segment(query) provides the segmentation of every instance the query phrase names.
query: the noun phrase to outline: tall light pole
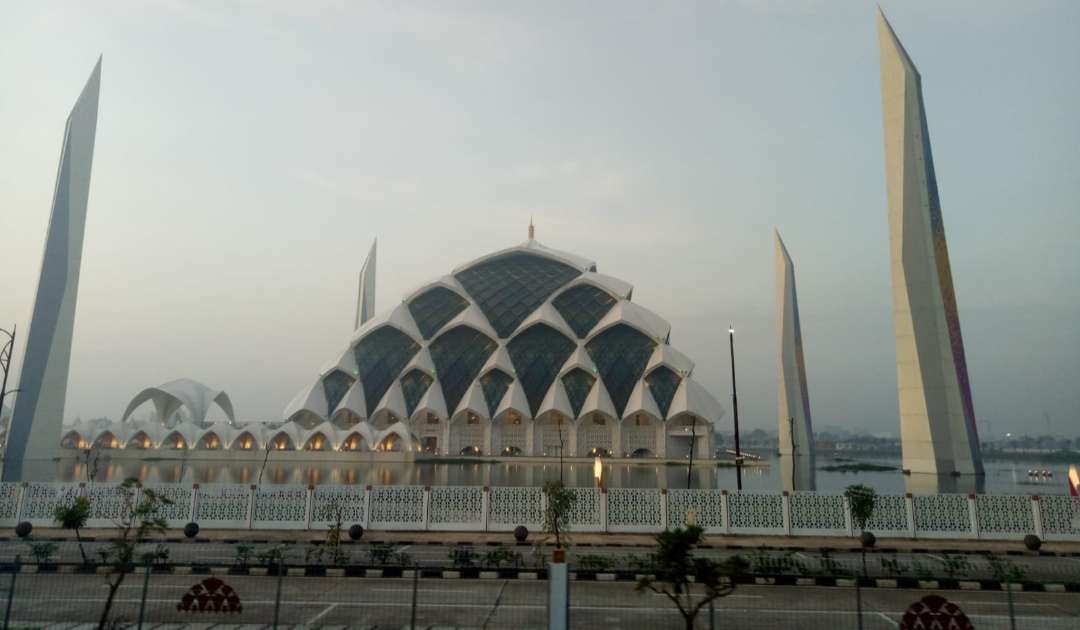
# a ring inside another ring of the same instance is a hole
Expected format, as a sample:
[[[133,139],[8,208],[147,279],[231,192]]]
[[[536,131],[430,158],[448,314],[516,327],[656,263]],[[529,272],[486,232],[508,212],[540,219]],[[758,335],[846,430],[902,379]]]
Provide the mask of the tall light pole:
[[[732,392],[734,427],[735,454],[736,462],[737,490],[742,491],[742,479],[741,470],[742,458],[740,446],[739,423],[736,382],[734,350],[734,328],[733,325],[729,327],[729,342],[731,362],[732,380]]]

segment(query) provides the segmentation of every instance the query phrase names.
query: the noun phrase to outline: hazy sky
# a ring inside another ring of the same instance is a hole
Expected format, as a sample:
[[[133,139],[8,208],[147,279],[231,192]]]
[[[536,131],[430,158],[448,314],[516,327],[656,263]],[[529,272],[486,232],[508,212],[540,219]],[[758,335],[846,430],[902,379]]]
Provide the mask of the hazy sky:
[[[357,272],[374,236],[379,238],[378,311],[394,306],[407,291],[469,259],[523,241],[531,214],[541,243],[592,258],[602,271],[635,284],[634,299],[672,322],[672,343],[697,361],[696,377],[730,408],[726,326],[736,324],[742,426],[776,428],[773,227],[779,228],[795,261],[814,423],[898,433],[874,3],[861,1],[571,2],[47,2],[6,0],[0,6],[0,326],[28,328],[65,119],[100,52],[104,54],[100,108],[67,407],[68,417],[118,416],[138,389],[187,376],[228,391],[243,419],[278,419],[285,404],[343,349],[352,329]],[[983,434],[1045,429],[1044,409],[1057,432],[1078,433],[1080,413],[1080,1],[882,2],[921,74],[978,419]]]

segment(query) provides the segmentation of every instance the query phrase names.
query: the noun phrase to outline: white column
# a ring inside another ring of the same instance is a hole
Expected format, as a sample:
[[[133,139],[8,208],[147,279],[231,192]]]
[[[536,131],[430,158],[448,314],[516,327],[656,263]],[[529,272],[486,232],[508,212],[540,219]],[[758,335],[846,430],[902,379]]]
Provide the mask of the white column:
[[[1037,536],[1041,539],[1044,535],[1040,503],[1040,497],[1034,494],[1031,498],[1031,505],[1034,529]]]
[[[911,538],[917,538],[915,515],[913,497],[912,493],[906,493],[905,498],[905,508],[907,520],[907,528]]]
[[[790,496],[787,491],[783,491],[781,499],[782,499],[781,508],[782,506],[782,519],[784,530],[786,535],[790,536],[792,531],[791,524],[791,511]]]
[[[569,630],[569,611],[570,599],[569,590],[568,567],[565,561],[565,550],[556,548],[553,552],[552,560],[548,566],[548,581],[549,585],[548,602],[548,630]]]

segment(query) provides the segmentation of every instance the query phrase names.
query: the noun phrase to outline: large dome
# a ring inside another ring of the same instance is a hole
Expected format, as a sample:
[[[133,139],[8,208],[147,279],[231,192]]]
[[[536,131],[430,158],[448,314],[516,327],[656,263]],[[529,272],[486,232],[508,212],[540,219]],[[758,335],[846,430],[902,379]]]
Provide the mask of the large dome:
[[[326,443],[354,450],[416,449],[440,454],[527,455],[593,455],[679,457],[688,456],[693,434],[698,456],[710,455],[713,428],[724,412],[717,400],[692,378],[693,362],[669,345],[670,326],[662,317],[631,301],[632,285],[597,272],[595,262],[548,248],[531,239],[526,243],[476,259],[406,295],[401,304],[361,325],[339,357],[323,369],[317,381],[299,394],[284,411],[285,419],[301,425],[305,434],[323,434]]]

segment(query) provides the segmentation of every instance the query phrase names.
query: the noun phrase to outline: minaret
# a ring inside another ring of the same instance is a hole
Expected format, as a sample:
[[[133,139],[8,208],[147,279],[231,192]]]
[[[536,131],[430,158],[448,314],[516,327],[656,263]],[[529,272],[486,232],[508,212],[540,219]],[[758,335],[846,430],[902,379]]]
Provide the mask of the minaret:
[[[372,246],[359,274],[359,284],[356,315],[354,329],[358,329],[374,315],[375,303],[376,253],[377,243],[376,238]]]
[[[55,472],[55,458],[58,453],[65,407],[72,340],[96,129],[101,67],[100,57],[67,119],[40,275],[24,355],[3,467],[3,481],[52,479]]]
[[[778,368],[778,430],[780,454],[814,457],[813,435],[799,313],[793,263],[777,230],[775,236],[775,260],[777,331],[779,349],[777,362]]]
[[[920,75],[879,8],[878,22],[891,266],[903,469],[911,473],[982,474],[983,470],[964,349],[925,114]]]

